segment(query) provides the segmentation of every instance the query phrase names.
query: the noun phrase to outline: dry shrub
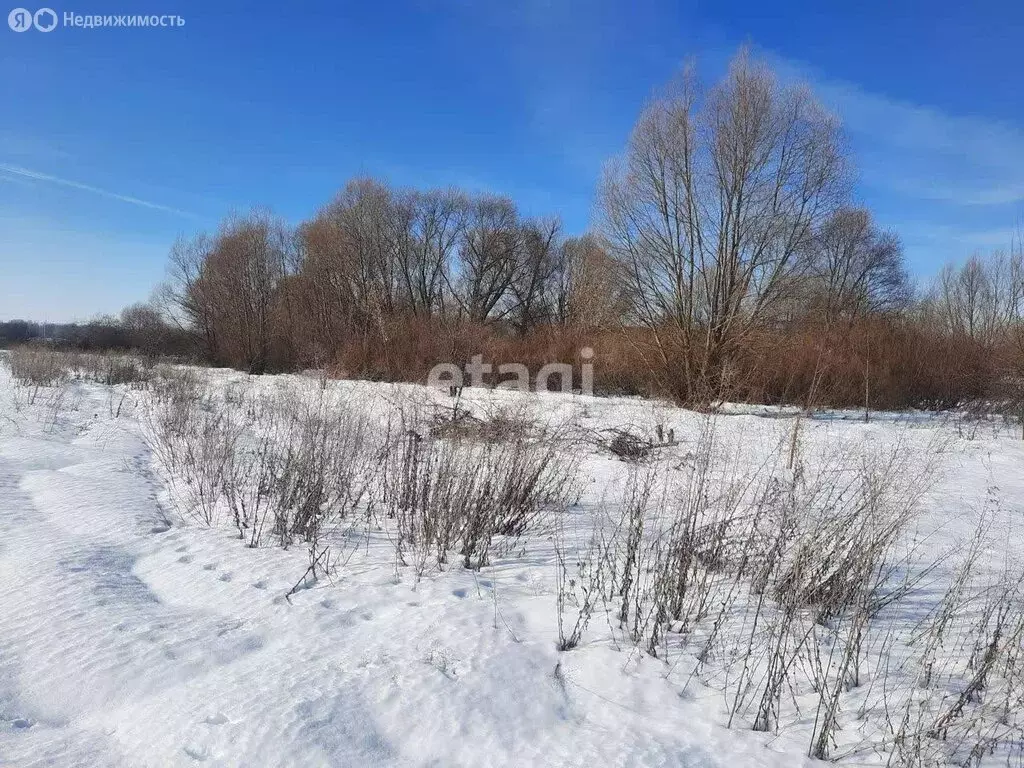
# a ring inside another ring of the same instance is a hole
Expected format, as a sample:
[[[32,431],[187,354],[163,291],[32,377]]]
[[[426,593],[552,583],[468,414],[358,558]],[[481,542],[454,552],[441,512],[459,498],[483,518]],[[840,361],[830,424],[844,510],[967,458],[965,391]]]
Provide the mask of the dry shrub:
[[[7,358],[13,376],[19,384],[36,389],[60,385],[70,377],[71,359],[67,353],[42,347],[29,347],[17,347],[9,351]]]
[[[990,354],[981,344],[966,337],[944,334],[902,318],[873,318],[829,329],[812,322],[776,331],[765,330],[751,336],[739,351],[734,396],[741,401],[863,408],[866,402],[871,409],[896,410],[909,408],[946,409],[984,397],[995,375]]]
[[[144,388],[153,376],[153,365],[139,357],[109,352],[100,353],[86,352],[71,353],[72,366],[78,378],[108,385],[128,385],[137,389]]]
[[[379,448],[375,448],[370,429],[363,418],[342,404],[332,402],[322,394],[313,401],[277,399],[263,403],[256,418],[233,452],[227,470],[224,486],[229,509],[240,536],[253,547],[262,545],[269,521],[275,540],[285,548],[298,539],[315,546],[333,526],[352,515],[368,493],[378,464]]]
[[[1009,341],[997,351],[967,336],[938,331],[909,317],[877,316],[828,327],[813,320],[752,331],[729,350],[729,361],[713,391],[694,386],[702,363],[690,350],[673,341],[672,333],[645,329],[589,330],[558,326],[541,326],[524,335],[508,335],[498,326],[474,326],[467,323],[405,319],[382,336],[352,341],[340,352],[336,373],[397,381],[425,381],[431,367],[438,363],[466,364],[477,353],[495,369],[483,382],[491,387],[502,381],[497,367],[504,363],[524,363],[533,376],[547,363],[569,363],[574,369],[573,388],[581,387],[581,365],[591,363],[595,393],[668,397],[682,403],[702,405],[720,400],[846,408],[897,410],[909,408],[947,409],[1000,396],[1008,385],[1024,377],[1010,362],[1019,359]],[[594,357],[583,359],[580,350],[590,347]]]
[[[941,601],[918,627],[911,645],[915,653],[910,666],[911,680],[886,700],[889,766],[955,765],[974,766],[985,764],[1020,765],[1024,757],[1024,573],[1019,562],[1008,562],[1000,569],[988,568],[994,544],[984,516],[971,541],[965,543]]]
[[[321,387],[314,398],[286,395],[250,401],[226,392],[224,400],[213,399],[200,385],[192,371],[165,368],[153,384],[153,406],[147,418],[147,439],[163,464],[186,512],[207,525],[217,525],[223,513],[229,515],[241,538],[254,548],[267,543],[269,534],[284,548],[297,539],[315,545],[335,524],[351,515],[364,499],[373,481],[383,448],[363,417],[341,403],[331,400]]]
[[[750,465],[718,435],[718,416],[707,415],[684,463],[657,454],[653,462],[629,464],[620,502],[603,503],[610,525],[575,554],[558,551],[559,570],[576,560],[577,574],[560,580],[558,609],[562,648],[578,645],[595,607],[588,598],[596,589],[602,592],[606,610],[629,642],[670,662],[673,649],[681,645],[696,661],[693,676],[709,685],[720,686],[729,706],[729,719],[760,731],[777,731],[784,714],[803,708],[802,696],[817,702],[808,752],[819,759],[832,757],[846,693],[862,685],[866,667],[884,668],[879,647],[893,642],[892,614],[882,614],[913,591],[933,566],[909,576],[905,537],[931,480],[941,445],[931,444],[917,452],[901,439],[887,449],[865,445],[862,452],[830,445],[822,453],[805,458],[799,438],[782,437],[775,455],[759,465]],[[786,694],[792,695],[793,707],[787,709]],[[569,606],[577,608],[575,625]]]
[[[156,404],[163,406],[170,406],[174,409],[180,409],[201,399],[205,392],[204,384],[198,372],[190,368],[181,368],[164,365],[157,368],[150,385],[150,391]]]
[[[144,436],[150,448],[162,464],[171,490],[185,514],[207,525],[214,525],[219,521],[228,473],[244,424],[236,413],[215,408],[209,395],[188,374],[159,378],[155,387],[153,402],[144,419]]]
[[[108,356],[99,382],[110,385],[117,385],[124,384],[138,387],[147,383],[152,375],[152,369],[139,360],[128,357]]]
[[[910,317],[876,316],[829,326],[811,319],[782,326],[756,328],[731,346],[720,378],[710,387],[699,384],[702,361],[667,329],[583,329],[553,325],[536,327],[524,335],[512,334],[499,325],[479,325],[461,321],[410,317],[393,318],[381,330],[350,336],[336,354],[333,375],[392,381],[425,382],[433,365],[450,362],[463,367],[477,354],[494,369],[483,377],[483,384],[494,387],[504,379],[497,367],[508,362],[526,365],[532,377],[547,363],[569,363],[573,368],[573,389],[582,387],[582,364],[592,364],[594,393],[667,397],[681,403],[701,406],[721,400],[847,408],[894,410],[910,408],[947,409],[997,396],[1006,383],[1021,378],[998,361],[1011,357],[964,335],[938,331]],[[582,349],[592,348],[594,356],[583,359]]]
[[[486,327],[455,319],[397,316],[383,321],[380,327],[370,331],[348,334],[344,341],[334,353],[333,373],[338,376],[366,378],[371,380],[425,382],[432,367],[440,363],[466,364],[474,354],[486,354],[491,333]]]
[[[511,334],[500,325],[482,325],[454,319],[414,317],[399,317],[388,320],[380,330],[346,336],[346,341],[335,351],[330,371],[333,376],[424,383],[434,365],[451,362],[463,368],[477,354],[494,369],[483,377],[484,385],[495,386],[511,377],[498,373],[499,365],[514,363],[525,365],[530,372],[532,388],[540,368],[551,363],[565,363],[573,366],[574,376],[570,388],[579,389],[584,386],[581,375],[582,365],[587,362],[593,366],[593,388],[599,394],[662,394],[665,390],[656,385],[643,363],[631,338],[642,334],[615,330],[589,330],[553,325],[536,327],[524,335]],[[584,358],[581,351],[588,347],[594,351],[593,357]]]
[[[396,521],[398,530],[396,544],[400,561],[413,562],[421,573],[433,564],[440,568],[448,561],[449,553],[458,550],[466,568],[479,569],[487,564],[497,538],[509,544],[541,525],[546,516],[557,514],[576,499],[579,492],[576,481],[576,462],[555,441],[517,434],[502,440],[484,440],[478,435],[460,435],[438,438],[423,434],[427,431],[408,427],[392,450],[386,492],[388,515]]]
[[[451,407],[440,407],[430,415],[428,422],[428,429],[430,437],[475,440],[486,442],[504,442],[527,439],[539,439],[545,436],[546,431],[538,421],[522,410],[509,407],[501,407],[490,413],[477,415],[459,405],[459,401],[455,400]]]
[[[999,347],[994,356],[999,374],[992,386],[988,397],[984,404],[986,414],[998,414],[1008,423],[1015,423],[1019,428],[1022,439],[1024,439],[1024,328],[1016,328],[1009,335],[1003,344]]]

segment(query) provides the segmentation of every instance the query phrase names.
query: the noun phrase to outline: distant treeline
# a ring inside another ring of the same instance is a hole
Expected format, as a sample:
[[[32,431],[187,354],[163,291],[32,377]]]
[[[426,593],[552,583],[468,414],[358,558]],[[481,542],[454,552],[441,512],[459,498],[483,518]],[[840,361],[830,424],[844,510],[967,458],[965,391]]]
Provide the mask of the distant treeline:
[[[65,349],[85,351],[131,351],[154,357],[168,357],[202,359],[191,333],[168,322],[160,312],[151,306],[140,303],[125,309],[119,317],[105,316],[81,323],[42,323],[18,319],[0,322],[0,348],[28,344],[44,344]]]

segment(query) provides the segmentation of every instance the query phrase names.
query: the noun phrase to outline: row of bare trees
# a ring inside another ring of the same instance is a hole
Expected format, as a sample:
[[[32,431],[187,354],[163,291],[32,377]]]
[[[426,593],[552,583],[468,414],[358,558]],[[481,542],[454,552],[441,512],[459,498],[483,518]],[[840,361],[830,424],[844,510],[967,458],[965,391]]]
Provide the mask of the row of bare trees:
[[[431,346],[423,362],[459,361],[461,355],[489,352],[471,344],[502,344],[544,336],[547,350],[565,349],[550,339],[619,338],[615,357],[644,372],[646,389],[696,403],[739,391],[753,360],[764,366],[765,354],[749,354],[758,339],[813,327],[819,335],[816,367],[855,326],[885,321],[913,323],[974,344],[1003,345],[1021,327],[1024,287],[1021,252],[944,270],[927,296],[914,297],[897,234],[881,229],[851,195],[852,164],[837,120],[804,88],[780,83],[768,66],[740,51],[723,80],[707,88],[690,65],[643,109],[623,154],[610,162],[598,189],[596,230],[578,237],[567,237],[557,219],[525,216],[509,198],[450,189],[397,189],[372,178],[356,178],[310,219],[293,227],[262,209],[227,219],[216,233],[178,240],[172,252],[170,277],[161,294],[169,314],[190,330],[208,360],[255,371],[333,365],[347,374],[418,378],[411,354],[388,357],[401,345]]]
[[[558,221],[525,218],[509,198],[468,194],[455,190],[395,190],[373,179],[356,179],[311,219],[292,229],[263,210],[228,219],[214,236],[203,234],[177,241],[171,255],[171,276],[162,295],[195,332],[209,359],[255,371],[328,359],[342,340],[365,339],[369,343],[388,343],[395,318],[430,320],[446,319],[479,326],[495,326],[520,335],[545,324],[609,324],[618,317],[621,298],[610,257],[594,235],[565,239]]]
[[[995,345],[1008,336],[1019,334],[1024,316],[1024,248],[1015,242],[1010,252],[998,252],[987,258],[974,255],[959,267],[948,265],[942,269],[926,297],[924,308],[930,319],[950,333],[963,334],[986,345]]]
[[[510,199],[491,195],[470,195],[454,189],[422,191],[392,189],[373,179],[359,179],[348,184],[338,197],[296,230],[297,267],[308,281],[323,323],[363,326],[381,326],[384,318],[404,313],[422,317],[456,315],[476,324],[502,322],[521,333],[540,323],[571,321],[573,312],[584,311],[580,282],[593,278],[592,271],[606,268],[607,255],[588,240],[564,239],[558,220],[524,218]],[[348,307],[351,315],[338,317],[339,307]]]

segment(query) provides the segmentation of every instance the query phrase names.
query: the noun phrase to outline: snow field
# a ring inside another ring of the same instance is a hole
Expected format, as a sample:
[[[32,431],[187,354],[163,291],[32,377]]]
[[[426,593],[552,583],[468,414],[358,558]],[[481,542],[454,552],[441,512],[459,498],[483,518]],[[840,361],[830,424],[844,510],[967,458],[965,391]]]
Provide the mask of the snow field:
[[[727,611],[713,606],[683,634],[669,621],[654,651],[618,623],[619,591],[596,600],[577,647],[560,653],[559,602],[566,633],[586,603],[587,575],[609,551],[630,486],[643,473],[601,446],[611,427],[651,435],[658,424],[673,431],[678,444],[656,448],[643,467],[656,466],[641,561],[655,565],[662,521],[699,474],[712,512],[747,508],[771,477],[791,478],[788,453],[795,419],[772,409],[733,408],[716,418],[640,400],[466,390],[459,404],[485,423],[510,416],[557,437],[578,489],[518,536],[499,537],[480,570],[464,569],[458,550],[441,566],[406,545],[385,503],[364,495],[345,520],[325,527],[318,544],[332,548],[330,572],[302,578],[311,563],[307,541],[296,540],[285,550],[271,533],[255,548],[240,541],[225,499],[215,499],[209,526],[197,513],[188,485],[153,450],[159,387],[110,386],[74,379],[40,389],[33,401],[0,363],[0,717],[0,765],[789,765],[809,763],[819,704],[814,663],[831,664],[848,628],[817,624],[802,614],[795,626],[814,635],[797,654],[770,733],[751,731],[768,658],[762,645],[781,613],[774,605],[755,615],[749,583],[708,575],[709,603],[731,594]],[[985,530],[971,578],[974,590],[1005,582],[1019,567],[1024,488],[1024,443],[1009,429],[920,415],[877,415],[865,425],[856,414],[830,413],[799,422],[800,457],[810,478],[899,453],[899,488],[935,467],[898,542],[890,582],[913,587],[880,617],[863,654],[862,683],[842,693],[832,755],[854,764],[884,764],[898,752],[892,731],[909,700],[925,702],[927,717],[946,712],[965,686],[946,657],[971,656],[970,634],[961,626],[932,654],[935,668],[949,670],[941,685],[918,686],[924,639],[982,521]],[[356,414],[378,443],[388,442],[401,415],[431,416],[452,406],[449,397],[414,386],[322,381],[294,376],[251,378],[227,371],[199,371],[207,410],[244,416],[258,402],[318,403]],[[957,737],[993,740],[995,765],[1014,750],[1016,711],[997,734],[982,714]],[[927,759],[956,759],[948,739],[922,739]],[[989,681],[985,696],[1012,695],[1013,670]],[[976,624],[985,602],[976,599],[957,621]],[[249,446],[268,430],[266,422],[247,425]],[[896,691],[883,698],[883,680]]]

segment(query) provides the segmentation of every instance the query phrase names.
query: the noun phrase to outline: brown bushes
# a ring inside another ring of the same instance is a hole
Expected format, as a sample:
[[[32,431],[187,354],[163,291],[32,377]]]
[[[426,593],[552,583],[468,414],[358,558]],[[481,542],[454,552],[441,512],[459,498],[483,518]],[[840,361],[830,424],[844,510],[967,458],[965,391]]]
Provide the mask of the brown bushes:
[[[436,318],[403,316],[389,321],[384,331],[350,335],[339,341],[327,367],[333,376],[425,383],[432,367],[441,363],[468,364],[477,354],[494,369],[482,378],[487,386],[496,386],[503,378],[497,367],[509,363],[525,364],[532,379],[545,364],[568,363],[574,370],[573,388],[581,388],[582,364],[593,364],[595,391],[604,394],[633,394],[652,395],[662,393],[623,331],[616,330],[589,331],[553,325],[539,327],[521,336],[499,326]],[[593,356],[584,357],[587,347],[593,351]]]
[[[986,397],[995,385],[1000,372],[988,350],[978,342],[964,336],[943,333],[902,318],[871,318],[835,330],[809,324],[782,331],[764,331],[753,337],[747,347],[741,351],[737,387],[732,397],[743,401],[837,407],[866,407],[888,410],[911,408],[945,409]]]
[[[751,333],[736,351],[721,390],[708,399],[819,407],[864,408],[891,410],[910,408],[945,409],[994,397],[1005,390],[1014,358],[1009,344],[997,351],[968,337],[935,330],[906,318],[883,316],[829,329],[812,322]],[[334,376],[424,383],[432,366],[445,362],[464,366],[476,354],[494,370],[483,377],[485,385],[496,386],[503,378],[497,373],[498,365],[515,362],[526,365],[533,377],[544,364],[559,362],[574,366],[574,387],[580,387],[581,364],[592,364],[594,393],[666,397],[687,402],[683,348],[661,357],[648,329],[593,330],[543,326],[521,336],[505,332],[500,327],[411,317],[393,320],[385,333],[350,337],[340,342],[330,367]],[[580,354],[588,347],[594,354],[585,359]]]

